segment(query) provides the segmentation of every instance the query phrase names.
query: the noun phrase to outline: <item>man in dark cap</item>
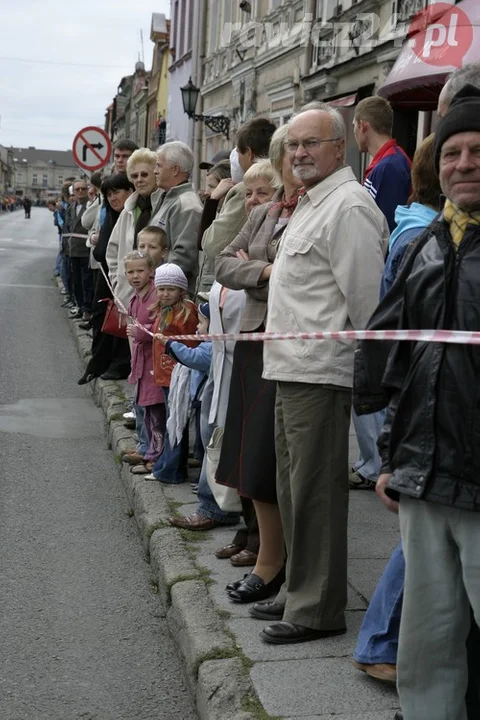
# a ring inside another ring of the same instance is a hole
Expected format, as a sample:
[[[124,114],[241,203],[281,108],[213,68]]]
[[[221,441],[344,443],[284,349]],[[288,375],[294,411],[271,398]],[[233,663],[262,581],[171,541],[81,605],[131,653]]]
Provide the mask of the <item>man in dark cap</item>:
[[[222,160],[228,160],[230,156],[230,150],[221,150],[214,155],[210,161],[201,161],[199,164],[199,168],[202,170],[209,170]]]
[[[379,441],[383,464],[376,491],[390,510],[399,510],[402,540],[406,561],[406,574],[397,673],[404,720],[466,720],[465,693],[467,685],[466,639],[470,628],[470,606],[478,624],[480,620],[480,519],[480,394],[477,390],[480,365],[480,350],[471,345],[400,342],[391,351],[383,383],[390,397],[386,423]],[[446,202],[443,214],[414,247],[402,272],[403,293],[400,328],[480,331],[480,109],[480,90],[468,85],[453,98],[449,113],[440,121],[436,132],[435,161]]]

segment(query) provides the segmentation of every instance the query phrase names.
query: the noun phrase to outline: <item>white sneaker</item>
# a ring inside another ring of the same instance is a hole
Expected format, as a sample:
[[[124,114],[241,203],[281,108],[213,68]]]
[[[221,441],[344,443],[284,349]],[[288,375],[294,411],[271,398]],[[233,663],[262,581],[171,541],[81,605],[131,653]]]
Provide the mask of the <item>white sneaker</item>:
[[[127,412],[123,413],[123,418],[126,420],[135,420],[136,418],[136,416],[134,412],[132,411]]]
[[[70,315],[74,315],[78,313],[80,309],[77,307],[75,306],[70,309]]]

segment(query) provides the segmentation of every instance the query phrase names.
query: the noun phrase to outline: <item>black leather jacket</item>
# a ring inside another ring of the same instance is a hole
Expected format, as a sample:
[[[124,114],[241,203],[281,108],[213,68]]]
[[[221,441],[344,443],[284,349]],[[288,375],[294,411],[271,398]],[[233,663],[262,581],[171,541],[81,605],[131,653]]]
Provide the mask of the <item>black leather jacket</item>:
[[[471,345],[399,342],[394,345],[389,355],[382,385],[389,398],[386,423],[378,443],[382,457],[384,472],[393,472],[389,485],[391,494],[401,493],[425,500],[468,510],[480,511],[480,347]],[[433,223],[428,232],[416,243],[392,289],[378,309],[382,317],[397,313],[400,328],[427,329],[480,330],[480,227],[470,225],[456,253],[451,241],[447,224],[442,220]]]

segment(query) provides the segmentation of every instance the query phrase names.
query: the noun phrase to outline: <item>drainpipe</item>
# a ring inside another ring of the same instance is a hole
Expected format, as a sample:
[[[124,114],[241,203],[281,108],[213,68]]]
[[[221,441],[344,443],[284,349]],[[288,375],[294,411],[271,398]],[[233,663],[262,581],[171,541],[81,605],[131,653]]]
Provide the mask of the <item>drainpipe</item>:
[[[205,0],[191,0],[194,4],[193,26],[192,59],[192,80],[197,87],[201,88],[203,83],[203,60],[205,52],[206,24],[206,5]],[[192,143],[195,161],[193,177],[193,182],[197,191],[201,189],[200,184],[200,174],[199,163],[201,162],[203,133],[204,128],[202,122],[195,122],[193,126]],[[203,99],[200,93],[196,111],[198,115],[203,113]],[[198,28],[198,32],[194,31]]]
[[[316,17],[316,9],[317,5],[316,0],[305,0],[305,16],[310,16],[311,20],[310,21],[308,43],[305,48],[305,53],[304,53],[302,74],[303,78],[307,78],[309,76],[312,65],[313,52],[312,37],[312,30],[317,19]],[[304,101],[303,94],[302,95],[302,102]]]

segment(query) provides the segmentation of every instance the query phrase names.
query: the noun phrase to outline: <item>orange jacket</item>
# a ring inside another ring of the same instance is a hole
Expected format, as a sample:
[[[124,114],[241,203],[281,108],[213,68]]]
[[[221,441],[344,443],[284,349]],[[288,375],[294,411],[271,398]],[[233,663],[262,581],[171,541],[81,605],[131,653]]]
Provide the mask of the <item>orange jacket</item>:
[[[171,375],[176,362],[169,356],[165,352],[165,346],[157,340],[153,339],[153,358],[154,380],[155,384],[164,387],[170,387]],[[195,334],[197,329],[198,319],[198,313],[196,305],[190,301],[186,301],[191,311],[186,321],[180,320],[181,311],[174,311],[173,321],[168,327],[163,329],[160,333],[166,336],[172,336],[182,334]],[[156,318],[152,331],[157,334],[160,318]],[[183,343],[190,347],[196,347],[198,342],[193,341]]]

